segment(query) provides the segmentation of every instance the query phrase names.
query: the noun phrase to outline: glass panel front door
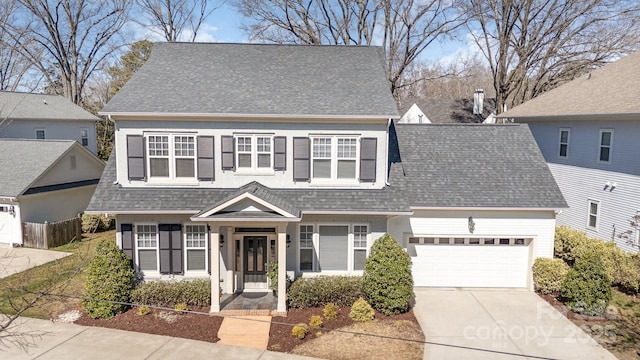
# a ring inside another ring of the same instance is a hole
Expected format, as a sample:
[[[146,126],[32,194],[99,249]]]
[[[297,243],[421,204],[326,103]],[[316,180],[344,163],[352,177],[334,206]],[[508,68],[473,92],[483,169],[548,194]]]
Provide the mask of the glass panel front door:
[[[244,265],[244,283],[262,283],[266,282],[267,243],[267,236],[244,236],[244,256],[245,260]]]

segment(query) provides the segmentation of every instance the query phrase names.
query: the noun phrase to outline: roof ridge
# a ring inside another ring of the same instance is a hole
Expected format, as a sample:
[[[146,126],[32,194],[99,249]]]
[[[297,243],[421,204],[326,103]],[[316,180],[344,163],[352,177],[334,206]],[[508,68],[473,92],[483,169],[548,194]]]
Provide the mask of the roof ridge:
[[[314,47],[337,48],[383,48],[379,45],[344,45],[322,44],[287,44],[265,43],[248,43],[226,42],[193,42],[177,41],[169,42],[163,41],[154,43],[154,45],[166,46],[181,45],[192,45],[196,46],[211,45],[227,45],[250,46],[257,46],[274,47]]]

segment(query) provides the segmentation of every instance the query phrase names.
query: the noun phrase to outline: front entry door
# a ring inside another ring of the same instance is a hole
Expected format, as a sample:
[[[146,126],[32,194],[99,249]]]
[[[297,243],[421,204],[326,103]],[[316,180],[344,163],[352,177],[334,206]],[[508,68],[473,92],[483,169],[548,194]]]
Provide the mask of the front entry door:
[[[267,240],[267,236],[244,236],[244,280],[245,288],[257,288],[266,287]]]

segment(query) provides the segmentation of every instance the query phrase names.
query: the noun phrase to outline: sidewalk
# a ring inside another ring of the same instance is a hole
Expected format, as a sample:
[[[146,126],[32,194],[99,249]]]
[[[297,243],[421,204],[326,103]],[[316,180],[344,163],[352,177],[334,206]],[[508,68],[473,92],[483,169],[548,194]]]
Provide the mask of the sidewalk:
[[[15,347],[0,352],[2,359],[36,359],[40,360],[93,359],[198,359],[210,358],[223,359],[258,359],[262,360],[291,359],[311,359],[294,355],[250,348],[231,346],[192,340],[118,330],[95,327],[84,327],[79,325],[64,323],[56,323],[46,320],[23,318],[19,328],[21,332],[33,331],[47,333],[40,338],[34,339],[37,346],[29,348],[27,352]]]

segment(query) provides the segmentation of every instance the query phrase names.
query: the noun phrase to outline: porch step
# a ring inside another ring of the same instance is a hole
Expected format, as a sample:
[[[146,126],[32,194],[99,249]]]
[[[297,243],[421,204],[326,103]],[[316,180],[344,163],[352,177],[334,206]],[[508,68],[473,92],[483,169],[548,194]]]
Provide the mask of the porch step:
[[[219,339],[218,344],[222,344],[254,348],[262,350],[266,350],[268,346],[271,316],[243,316],[239,317],[225,317],[219,329],[218,334]],[[263,310],[248,310],[251,311],[265,311]]]
[[[251,310],[243,310],[239,309],[241,310],[222,310],[219,312],[223,315],[236,316],[271,316],[272,314],[275,310],[264,309],[260,310],[253,309]]]

